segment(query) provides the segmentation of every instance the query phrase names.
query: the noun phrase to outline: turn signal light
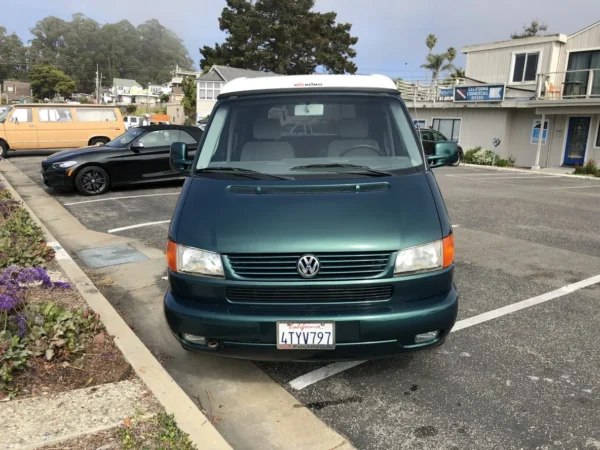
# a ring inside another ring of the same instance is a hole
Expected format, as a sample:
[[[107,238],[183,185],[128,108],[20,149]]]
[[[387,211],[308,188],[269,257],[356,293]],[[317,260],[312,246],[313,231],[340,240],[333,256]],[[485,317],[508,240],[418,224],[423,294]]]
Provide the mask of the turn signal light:
[[[451,234],[442,240],[443,248],[443,267],[445,268],[450,266],[454,261],[455,252],[454,239],[453,234]]]
[[[177,244],[169,239],[167,242],[167,249],[166,254],[168,267],[172,272],[177,272]]]

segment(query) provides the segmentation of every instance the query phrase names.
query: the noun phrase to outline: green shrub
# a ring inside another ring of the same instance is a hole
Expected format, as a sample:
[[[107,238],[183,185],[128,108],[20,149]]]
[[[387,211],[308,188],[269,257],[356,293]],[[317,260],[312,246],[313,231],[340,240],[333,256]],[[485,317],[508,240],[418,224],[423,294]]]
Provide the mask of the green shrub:
[[[580,165],[576,165],[574,174],[591,175],[598,175],[596,174],[600,173],[600,169],[597,166],[596,162],[593,160],[589,160],[586,164],[582,166]]]
[[[15,264],[22,267],[37,266],[45,266],[54,256],[54,251],[46,245],[44,234],[25,209],[21,207],[20,203],[12,199],[7,189],[0,188],[0,270]]]
[[[130,104],[125,107],[125,112],[126,110],[127,115],[131,115],[137,110],[137,106],[134,104]]]
[[[500,167],[507,167],[514,166],[515,159],[512,155],[507,159],[501,158],[492,151],[479,147],[467,150],[464,155],[464,162],[469,164],[486,165],[494,165]]]

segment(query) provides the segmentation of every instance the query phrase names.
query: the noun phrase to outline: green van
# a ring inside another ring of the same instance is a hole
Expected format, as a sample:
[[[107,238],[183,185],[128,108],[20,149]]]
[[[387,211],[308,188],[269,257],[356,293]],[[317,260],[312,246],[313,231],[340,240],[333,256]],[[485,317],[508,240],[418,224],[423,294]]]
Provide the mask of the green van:
[[[184,143],[172,144],[170,159],[172,168],[188,174],[168,231],[167,255],[169,287],[164,298],[164,314],[171,330],[184,349],[246,359],[289,361],[371,359],[441,345],[455,324],[459,298],[453,282],[454,244],[452,225],[431,167],[453,164],[458,157],[456,143],[448,142],[427,159],[406,108],[393,82],[384,76],[304,75],[236,79],[223,87],[193,161]]]

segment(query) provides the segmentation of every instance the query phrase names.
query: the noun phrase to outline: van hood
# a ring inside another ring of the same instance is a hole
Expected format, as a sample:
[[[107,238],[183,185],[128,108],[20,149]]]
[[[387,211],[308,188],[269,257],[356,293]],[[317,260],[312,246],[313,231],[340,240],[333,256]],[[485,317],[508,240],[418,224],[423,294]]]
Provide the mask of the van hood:
[[[297,181],[282,183],[277,181],[219,180],[198,177],[188,178],[170,230],[170,238],[180,244],[225,254],[238,253],[293,253],[363,251],[392,251],[442,239],[439,214],[425,173],[411,175],[347,180],[322,180],[318,183]],[[293,186],[303,188],[284,193],[277,190],[288,189]],[[340,185],[348,187],[348,192],[338,193]],[[263,194],[255,193],[259,185]]]

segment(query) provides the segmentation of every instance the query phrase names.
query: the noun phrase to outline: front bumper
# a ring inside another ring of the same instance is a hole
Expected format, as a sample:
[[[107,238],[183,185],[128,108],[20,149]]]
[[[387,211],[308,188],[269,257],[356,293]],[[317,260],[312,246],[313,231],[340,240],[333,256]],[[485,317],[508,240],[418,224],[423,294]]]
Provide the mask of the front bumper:
[[[52,188],[73,189],[74,185],[73,178],[68,176],[68,174],[71,169],[57,169],[49,168],[45,170],[42,168],[41,174],[45,185]]]
[[[453,285],[450,291],[417,301],[380,304],[337,307],[333,305],[316,307],[296,306],[282,307],[274,305],[263,306],[231,304],[203,304],[187,298],[175,297],[169,289],[164,296],[164,313],[169,327],[182,346],[189,350],[211,352],[218,355],[236,358],[270,361],[333,361],[382,358],[405,352],[436,346],[446,338],[455,323],[458,310],[458,293]],[[278,350],[276,346],[276,325],[278,321],[334,321],[336,328],[336,348],[332,350]],[[182,337],[184,333],[202,336],[218,342],[218,347],[214,348],[189,342]],[[440,337],[420,344],[415,344],[414,335],[440,329]]]

